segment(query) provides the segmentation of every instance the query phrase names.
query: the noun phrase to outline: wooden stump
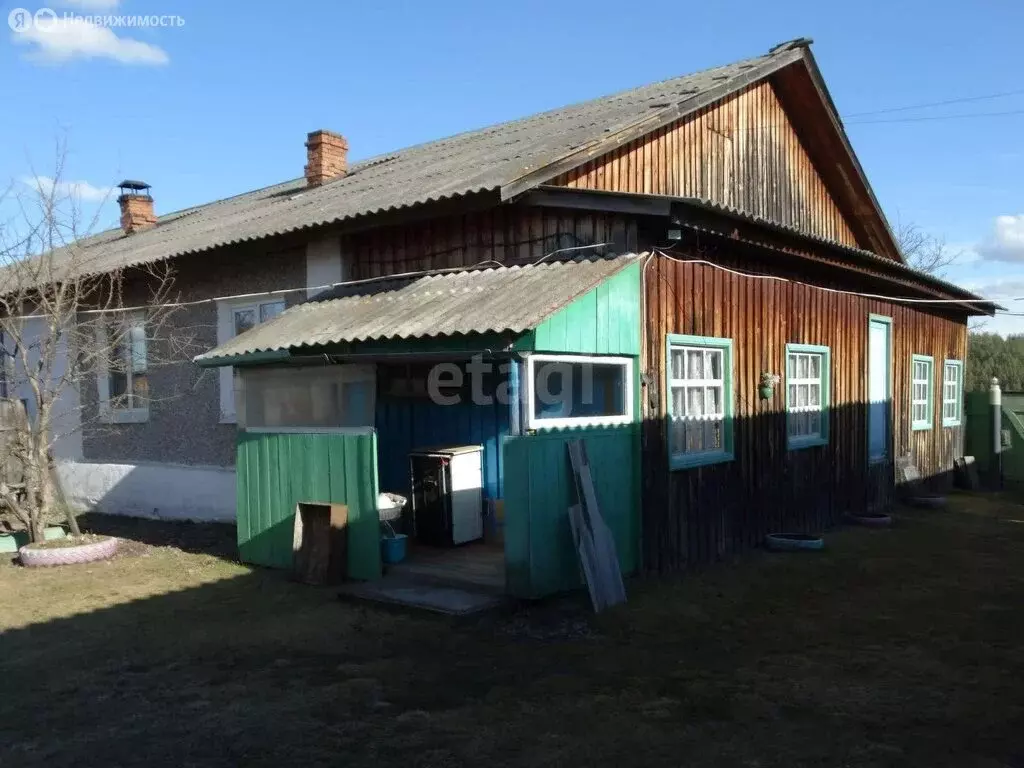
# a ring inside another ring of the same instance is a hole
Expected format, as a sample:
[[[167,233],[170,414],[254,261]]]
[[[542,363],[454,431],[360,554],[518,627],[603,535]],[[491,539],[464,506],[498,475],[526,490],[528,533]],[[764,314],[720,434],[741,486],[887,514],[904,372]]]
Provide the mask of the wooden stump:
[[[303,502],[297,505],[295,516],[293,536],[293,575],[299,581],[310,584],[333,584],[344,580],[347,574],[347,529],[348,513],[347,506],[342,504]]]

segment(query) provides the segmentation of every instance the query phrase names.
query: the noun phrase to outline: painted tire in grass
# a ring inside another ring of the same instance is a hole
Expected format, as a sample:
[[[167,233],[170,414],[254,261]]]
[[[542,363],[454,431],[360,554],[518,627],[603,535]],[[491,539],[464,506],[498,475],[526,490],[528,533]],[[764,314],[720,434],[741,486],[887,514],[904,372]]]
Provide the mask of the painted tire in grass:
[[[62,565],[81,564],[108,559],[116,553],[118,546],[118,539],[111,537],[101,541],[85,543],[80,545],[48,549],[34,548],[30,546],[22,547],[19,551],[20,560],[22,565],[28,567],[41,567]]]
[[[882,514],[875,514],[871,515],[846,515],[847,521],[853,524],[866,527],[889,527],[892,523],[893,519],[890,515]]]
[[[767,548],[772,551],[814,551],[823,549],[825,543],[821,537],[808,534],[790,533],[768,534],[765,540]]]

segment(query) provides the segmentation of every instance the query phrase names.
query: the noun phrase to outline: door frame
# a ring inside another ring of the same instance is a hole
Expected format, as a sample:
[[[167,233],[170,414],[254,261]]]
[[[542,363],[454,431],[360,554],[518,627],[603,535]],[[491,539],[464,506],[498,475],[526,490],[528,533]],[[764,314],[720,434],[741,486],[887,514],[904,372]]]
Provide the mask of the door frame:
[[[865,368],[866,402],[866,439],[867,457],[869,465],[886,463],[893,460],[894,446],[894,400],[893,359],[894,325],[892,317],[874,313],[869,313],[867,328],[867,364]],[[886,453],[882,456],[874,458],[871,454],[871,401],[870,397],[871,367],[871,328],[876,322],[888,327],[887,366],[886,376],[888,403],[886,417],[887,433],[885,438],[886,446]]]

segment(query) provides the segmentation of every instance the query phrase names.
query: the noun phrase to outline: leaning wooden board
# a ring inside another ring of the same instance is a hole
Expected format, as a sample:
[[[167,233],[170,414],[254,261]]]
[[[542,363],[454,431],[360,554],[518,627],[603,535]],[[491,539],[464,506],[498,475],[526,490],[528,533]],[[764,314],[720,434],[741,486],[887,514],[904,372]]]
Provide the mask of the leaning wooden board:
[[[585,445],[581,439],[567,442],[569,457],[572,465],[579,503],[569,508],[569,519],[583,574],[588,587],[595,612],[626,601],[626,596],[613,535],[601,516],[591,473]]]

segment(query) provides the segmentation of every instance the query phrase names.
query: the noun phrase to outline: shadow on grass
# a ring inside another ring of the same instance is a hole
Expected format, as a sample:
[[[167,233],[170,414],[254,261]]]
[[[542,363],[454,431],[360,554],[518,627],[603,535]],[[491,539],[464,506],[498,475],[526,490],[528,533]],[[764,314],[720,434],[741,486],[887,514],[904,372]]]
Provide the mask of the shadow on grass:
[[[460,621],[340,603],[332,590],[292,584],[284,575],[170,548],[68,570],[37,572],[0,566],[0,621],[19,624],[0,635],[0,678],[7,696],[0,697],[0,763],[15,765],[426,765],[672,765],[705,766],[840,765],[1006,766],[1024,750],[1024,666],[1020,612],[1024,591],[1024,528],[956,507],[942,512],[904,511],[890,530],[845,529],[829,535],[826,552],[794,555],[749,554],[693,577],[631,583],[630,604],[596,619],[575,598],[509,614]],[[163,543],[162,523],[137,522],[137,538]]]
[[[114,536],[128,542],[135,542],[154,547],[172,547],[185,552],[212,555],[231,561],[238,561],[236,532],[234,524],[150,520],[91,512],[78,516],[81,531]]]

